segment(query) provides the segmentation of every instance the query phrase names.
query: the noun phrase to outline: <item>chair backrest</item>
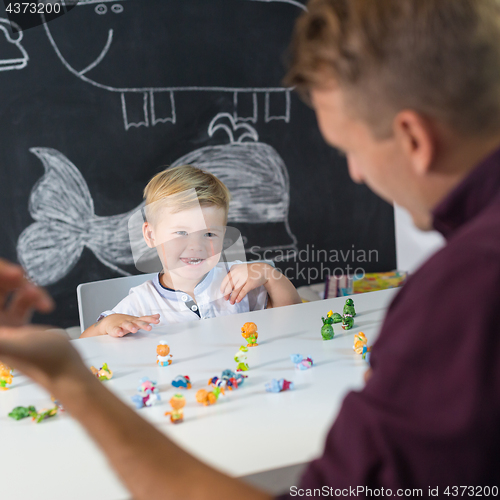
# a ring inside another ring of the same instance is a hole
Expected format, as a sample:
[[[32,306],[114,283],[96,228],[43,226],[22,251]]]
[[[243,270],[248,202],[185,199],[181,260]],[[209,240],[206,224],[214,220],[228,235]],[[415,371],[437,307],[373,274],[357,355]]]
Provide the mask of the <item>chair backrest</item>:
[[[81,332],[93,324],[101,312],[111,309],[119,303],[122,299],[128,295],[130,288],[140,285],[146,281],[152,279],[158,273],[151,273],[110,279],[80,284],[77,288],[77,297]]]

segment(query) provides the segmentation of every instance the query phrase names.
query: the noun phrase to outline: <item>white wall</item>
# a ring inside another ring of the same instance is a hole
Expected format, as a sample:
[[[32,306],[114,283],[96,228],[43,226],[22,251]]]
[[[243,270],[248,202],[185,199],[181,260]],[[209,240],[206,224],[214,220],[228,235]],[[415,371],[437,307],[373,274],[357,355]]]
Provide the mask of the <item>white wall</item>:
[[[441,234],[435,231],[425,232],[416,228],[408,212],[395,204],[394,208],[395,212],[396,246],[397,264],[397,270],[413,272],[432,254],[444,245],[444,239]]]

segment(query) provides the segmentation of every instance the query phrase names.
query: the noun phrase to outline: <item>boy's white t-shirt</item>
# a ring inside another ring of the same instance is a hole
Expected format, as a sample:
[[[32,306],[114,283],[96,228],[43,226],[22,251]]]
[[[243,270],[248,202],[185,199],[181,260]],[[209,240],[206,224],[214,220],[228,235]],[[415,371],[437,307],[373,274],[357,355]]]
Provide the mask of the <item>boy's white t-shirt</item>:
[[[196,304],[187,293],[166,288],[160,283],[159,273],[155,278],[129,290],[129,295],[112,309],[101,313],[98,320],[111,314],[117,313],[131,315],[140,317],[160,313],[160,322],[157,326],[216,317],[265,309],[268,296],[265,287],[261,286],[249,292],[240,302],[233,305],[223,297],[220,291],[220,286],[227,273],[227,269],[241,262],[231,262],[226,265],[218,263],[194,289]]]

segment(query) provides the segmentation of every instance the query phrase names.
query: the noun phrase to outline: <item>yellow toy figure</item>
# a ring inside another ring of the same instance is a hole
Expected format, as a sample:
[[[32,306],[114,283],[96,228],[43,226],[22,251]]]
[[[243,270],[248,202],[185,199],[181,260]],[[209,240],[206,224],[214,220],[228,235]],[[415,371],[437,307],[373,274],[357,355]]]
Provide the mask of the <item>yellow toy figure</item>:
[[[100,380],[102,381],[109,380],[113,377],[113,373],[109,368],[107,364],[108,363],[104,363],[102,367],[99,370],[93,366],[90,367],[91,372]]]
[[[183,422],[183,409],[186,403],[184,396],[180,394],[175,394],[170,400],[169,402],[172,408],[172,412],[166,412],[165,415],[166,416],[170,415],[171,422],[175,424]]]
[[[172,356],[170,353],[170,349],[165,340],[161,340],[158,345],[156,350],[157,354],[157,364],[162,367],[170,365],[172,363],[172,359],[169,359],[169,357],[172,358]]]
[[[12,370],[9,366],[4,364],[0,362],[0,390],[4,391],[10,389],[6,386],[12,384],[13,378],[12,374]]]
[[[258,346],[257,342],[258,334],[257,329],[257,325],[252,322],[248,322],[243,325],[242,330],[241,328],[243,338],[244,338],[248,341],[247,347],[249,347]]]

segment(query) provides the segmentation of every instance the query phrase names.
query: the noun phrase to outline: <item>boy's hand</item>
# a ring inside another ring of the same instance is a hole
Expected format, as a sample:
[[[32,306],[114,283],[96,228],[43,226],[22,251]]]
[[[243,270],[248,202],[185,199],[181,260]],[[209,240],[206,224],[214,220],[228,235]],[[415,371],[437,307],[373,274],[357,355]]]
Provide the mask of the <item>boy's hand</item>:
[[[129,333],[135,333],[141,329],[148,331],[152,329],[151,324],[158,324],[159,322],[160,314],[156,314],[152,315],[139,317],[122,314],[111,314],[100,321],[95,325],[99,328],[100,334],[115,337],[122,337]]]
[[[54,308],[54,304],[51,298],[46,292],[29,281],[25,276],[22,267],[10,263],[6,260],[0,259],[0,325],[7,326],[20,326],[29,322],[33,313],[35,310],[42,313],[48,313]]]
[[[232,266],[229,272],[222,282],[220,290],[224,294],[224,298],[232,304],[238,303],[252,290],[266,284],[269,279],[268,272],[273,269],[269,264],[260,263],[252,264],[237,264]]]

